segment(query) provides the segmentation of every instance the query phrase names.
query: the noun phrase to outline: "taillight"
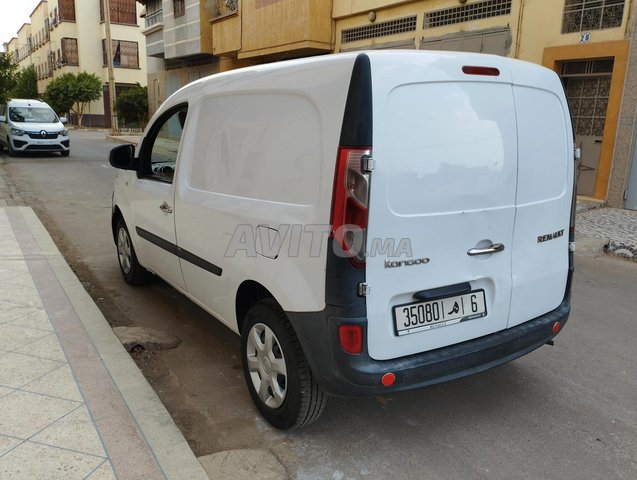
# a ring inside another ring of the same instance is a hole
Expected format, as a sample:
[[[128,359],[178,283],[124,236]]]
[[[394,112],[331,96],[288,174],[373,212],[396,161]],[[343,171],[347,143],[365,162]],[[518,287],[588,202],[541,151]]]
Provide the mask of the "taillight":
[[[353,354],[358,354],[362,353],[363,335],[362,330],[362,326],[358,325],[341,325],[339,328],[339,340],[341,347],[346,353]]]
[[[462,69],[463,73],[470,75],[497,76],[501,75],[499,69],[493,67],[473,66],[463,66]]]
[[[331,220],[332,228],[332,235],[338,243],[352,265],[357,268],[362,269],[365,265],[365,253],[368,212],[370,176],[366,169],[366,161],[371,158],[371,148],[349,148],[341,147],[339,150],[333,197]]]

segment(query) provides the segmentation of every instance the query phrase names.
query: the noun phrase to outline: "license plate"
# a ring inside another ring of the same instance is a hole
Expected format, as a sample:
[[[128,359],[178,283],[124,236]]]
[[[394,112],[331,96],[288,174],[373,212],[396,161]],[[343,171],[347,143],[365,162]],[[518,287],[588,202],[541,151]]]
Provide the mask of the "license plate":
[[[487,316],[484,290],[476,290],[466,294],[423,302],[400,305],[393,308],[396,332],[400,336],[459,323]]]
[[[54,141],[45,139],[40,139],[38,140],[31,140],[32,145],[33,144],[42,145],[51,145],[55,143]]]

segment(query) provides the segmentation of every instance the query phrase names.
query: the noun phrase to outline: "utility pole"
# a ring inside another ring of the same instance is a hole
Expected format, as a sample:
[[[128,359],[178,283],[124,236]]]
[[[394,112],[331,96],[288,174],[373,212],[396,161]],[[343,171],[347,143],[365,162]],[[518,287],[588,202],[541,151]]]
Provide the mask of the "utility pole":
[[[115,112],[115,98],[116,94],[114,73],[113,60],[113,56],[111,36],[110,7],[110,0],[102,0],[103,2],[104,17],[106,41],[106,52],[107,60],[109,95],[109,107],[111,119],[111,132],[114,136],[118,133],[117,116]]]

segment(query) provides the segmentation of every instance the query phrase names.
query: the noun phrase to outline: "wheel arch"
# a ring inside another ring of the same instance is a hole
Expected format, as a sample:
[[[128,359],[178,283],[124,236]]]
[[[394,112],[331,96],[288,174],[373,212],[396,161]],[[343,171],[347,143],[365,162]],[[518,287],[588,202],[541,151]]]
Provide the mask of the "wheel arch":
[[[119,220],[124,218],[122,213],[118,206],[116,205],[115,205],[112,212],[111,222],[111,226],[113,238],[113,240],[116,244],[117,240],[117,224]]]
[[[235,297],[235,308],[238,332],[241,333],[246,315],[250,308],[256,303],[261,300],[269,298],[276,299],[269,290],[260,283],[253,280],[245,280],[240,284]]]

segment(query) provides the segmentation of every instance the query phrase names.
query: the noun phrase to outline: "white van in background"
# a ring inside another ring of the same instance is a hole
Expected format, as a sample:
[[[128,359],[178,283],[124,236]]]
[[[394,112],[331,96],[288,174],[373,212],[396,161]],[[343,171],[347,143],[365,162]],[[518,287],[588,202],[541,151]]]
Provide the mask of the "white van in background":
[[[10,156],[25,152],[59,152],[61,156],[70,156],[70,140],[68,131],[64,126],[66,118],[59,118],[47,103],[36,99],[11,99],[4,105],[0,105],[0,147],[6,147]]]
[[[313,422],[324,409],[327,395],[372,396],[431,385],[476,373],[515,359],[549,342],[563,328],[570,311],[570,285],[573,268],[574,170],[573,134],[567,102],[558,75],[544,67],[497,56],[431,51],[378,51],[324,56],[246,68],[216,75],[191,83],[167,99],[152,118],[137,149],[127,144],[112,149],[110,163],[120,169],[113,195],[112,227],[122,274],[128,283],[140,284],[156,273],[241,336],[244,371],[249,392],[262,415],[276,428],[294,428]]]

